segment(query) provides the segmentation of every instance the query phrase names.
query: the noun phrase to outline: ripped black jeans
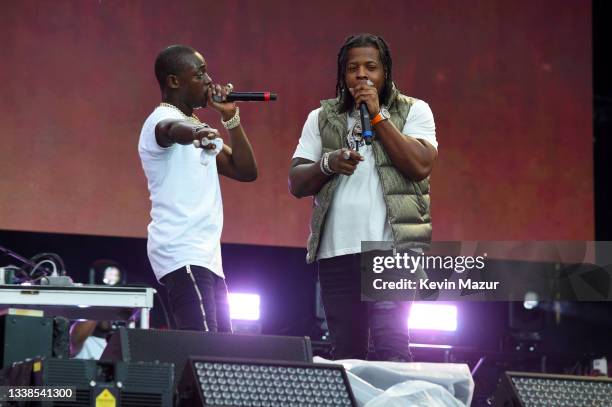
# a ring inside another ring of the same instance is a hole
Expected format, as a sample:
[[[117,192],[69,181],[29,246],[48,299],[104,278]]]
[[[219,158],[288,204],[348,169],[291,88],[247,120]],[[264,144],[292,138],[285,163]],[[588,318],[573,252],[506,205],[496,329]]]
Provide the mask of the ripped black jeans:
[[[341,359],[363,359],[389,361],[412,361],[412,356],[409,349],[408,318],[410,303],[385,301],[371,302],[361,301],[360,254],[352,254],[318,260],[318,270],[323,304],[332,342],[332,358],[336,360]],[[373,349],[368,349],[371,342]]]

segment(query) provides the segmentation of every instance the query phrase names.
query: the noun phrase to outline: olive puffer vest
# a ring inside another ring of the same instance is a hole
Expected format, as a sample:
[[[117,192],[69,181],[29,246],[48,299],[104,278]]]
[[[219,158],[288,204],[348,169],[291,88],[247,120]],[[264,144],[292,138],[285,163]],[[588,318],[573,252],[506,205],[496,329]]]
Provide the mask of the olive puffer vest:
[[[387,218],[393,234],[393,246],[395,250],[428,246],[431,239],[432,229],[430,212],[429,177],[420,181],[413,181],[403,176],[394,166],[383,147],[381,142],[374,137],[372,143],[375,162],[381,183],[387,211]],[[318,117],[320,135],[324,153],[346,148],[347,114],[338,112],[339,102],[337,98],[321,101],[322,108]],[[310,226],[311,231],[307,246],[307,262],[311,263],[315,261],[327,212],[340,177],[335,174],[314,197],[313,210]],[[416,99],[400,94],[395,88],[388,107],[392,122],[397,129],[403,129],[409,110]]]

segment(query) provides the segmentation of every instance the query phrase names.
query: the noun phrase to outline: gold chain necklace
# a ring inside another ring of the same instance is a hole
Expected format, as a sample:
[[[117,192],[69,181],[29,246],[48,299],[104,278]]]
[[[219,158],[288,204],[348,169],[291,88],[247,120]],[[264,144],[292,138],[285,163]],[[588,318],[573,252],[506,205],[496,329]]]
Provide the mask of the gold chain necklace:
[[[171,104],[163,102],[162,102],[158,105],[161,106],[168,107],[178,111],[185,119],[190,120],[191,120],[197,124],[201,124],[202,123],[199,119],[193,112],[191,116],[188,116],[177,107]]]

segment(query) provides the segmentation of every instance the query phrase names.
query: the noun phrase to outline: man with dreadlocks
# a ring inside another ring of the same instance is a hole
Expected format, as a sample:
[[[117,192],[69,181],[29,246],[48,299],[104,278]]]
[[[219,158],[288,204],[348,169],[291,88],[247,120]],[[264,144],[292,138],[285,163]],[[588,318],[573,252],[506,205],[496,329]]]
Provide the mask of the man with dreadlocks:
[[[290,192],[297,197],[315,196],[307,258],[309,264],[317,259],[322,298],[333,345],[332,355],[334,359],[367,358],[370,333],[375,353],[370,359],[404,361],[411,360],[407,327],[408,304],[392,302],[360,302],[360,255],[362,241],[391,241],[396,248],[410,247],[413,242],[424,243],[431,239],[431,221],[429,209],[429,175],[437,155],[437,145],[433,115],[426,102],[400,94],[392,79],[392,61],[389,49],[383,38],[368,33],[348,37],[338,55],[336,98],[322,101],[321,106],[309,113],[293,158],[289,176]],[[366,144],[361,135],[359,108],[361,103],[366,103],[375,135],[371,145]]]

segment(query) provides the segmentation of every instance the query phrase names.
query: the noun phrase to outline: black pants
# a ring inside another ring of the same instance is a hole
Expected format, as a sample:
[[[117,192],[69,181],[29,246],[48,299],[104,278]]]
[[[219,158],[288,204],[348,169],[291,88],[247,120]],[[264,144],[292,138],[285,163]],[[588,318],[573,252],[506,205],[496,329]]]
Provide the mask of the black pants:
[[[185,266],[164,276],[161,281],[166,287],[168,293],[170,306],[176,329],[183,330],[203,330],[213,332],[232,332],[227,287],[224,280],[206,268],[198,266]]]
[[[407,323],[408,317],[409,303],[385,301],[375,302],[361,302],[360,256],[356,254],[323,259],[318,262],[322,301],[332,342],[332,359],[362,359],[396,361],[411,361],[412,357],[408,347],[409,339]],[[368,353],[370,341],[373,346],[373,352]]]

